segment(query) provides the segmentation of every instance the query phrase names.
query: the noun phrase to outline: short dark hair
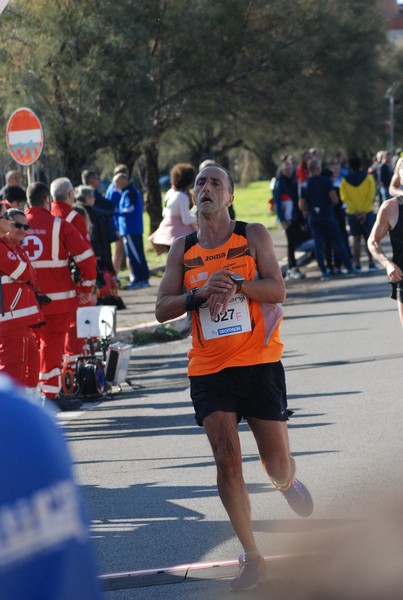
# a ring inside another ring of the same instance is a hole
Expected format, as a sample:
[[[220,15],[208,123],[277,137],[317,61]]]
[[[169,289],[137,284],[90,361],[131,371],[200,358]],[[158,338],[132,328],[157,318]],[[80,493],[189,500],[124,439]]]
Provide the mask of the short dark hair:
[[[46,198],[50,196],[50,191],[49,187],[45,184],[41,182],[34,182],[28,185],[27,192],[27,198],[29,206],[44,206]]]
[[[121,173],[126,174],[129,176],[129,169],[127,165],[125,164],[119,164],[117,165],[116,165],[113,171],[113,174],[114,176]]]
[[[98,173],[94,170],[87,169],[82,172],[81,176],[81,180],[83,185],[88,185],[90,180],[94,178],[100,179]]]
[[[175,186],[179,190],[184,190],[191,186],[194,180],[196,175],[196,171],[194,167],[189,163],[177,163],[172,169],[170,174],[170,178],[171,184]]]
[[[26,202],[26,195],[25,191],[22,187],[15,185],[7,185],[3,190],[2,197],[10,202]]]
[[[349,168],[353,171],[358,171],[361,169],[362,165],[362,161],[360,157],[356,155],[352,155],[354,156],[350,156],[348,163],[349,163]]]

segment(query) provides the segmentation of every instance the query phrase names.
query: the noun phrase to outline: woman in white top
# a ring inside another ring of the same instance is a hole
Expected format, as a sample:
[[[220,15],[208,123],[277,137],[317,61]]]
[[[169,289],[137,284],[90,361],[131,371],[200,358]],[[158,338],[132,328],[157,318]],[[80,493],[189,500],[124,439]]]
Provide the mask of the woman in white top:
[[[196,175],[196,171],[191,164],[183,163],[178,163],[172,169],[170,175],[171,187],[166,194],[165,199],[165,206],[163,210],[163,218],[157,230],[148,237],[150,239],[159,254],[168,250],[176,238],[192,232],[196,229],[197,218],[194,207],[190,210],[191,202],[191,197],[189,191],[190,186],[192,185]]]

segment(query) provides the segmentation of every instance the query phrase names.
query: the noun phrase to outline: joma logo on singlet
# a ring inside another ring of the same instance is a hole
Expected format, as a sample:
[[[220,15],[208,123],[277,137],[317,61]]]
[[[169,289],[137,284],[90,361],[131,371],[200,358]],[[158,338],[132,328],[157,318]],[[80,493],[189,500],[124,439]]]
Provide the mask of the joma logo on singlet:
[[[210,256],[206,256],[206,260],[213,260],[225,257],[225,252],[217,254]]]

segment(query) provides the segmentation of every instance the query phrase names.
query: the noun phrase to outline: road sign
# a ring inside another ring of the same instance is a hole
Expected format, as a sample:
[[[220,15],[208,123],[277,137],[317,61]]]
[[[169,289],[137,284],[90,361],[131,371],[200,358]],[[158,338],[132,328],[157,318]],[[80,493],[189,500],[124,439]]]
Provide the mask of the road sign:
[[[6,131],[6,139],[8,148],[14,160],[19,164],[23,166],[29,166],[36,162],[42,152],[44,140],[41,122],[32,110],[28,108],[20,108],[13,113],[9,119]]]

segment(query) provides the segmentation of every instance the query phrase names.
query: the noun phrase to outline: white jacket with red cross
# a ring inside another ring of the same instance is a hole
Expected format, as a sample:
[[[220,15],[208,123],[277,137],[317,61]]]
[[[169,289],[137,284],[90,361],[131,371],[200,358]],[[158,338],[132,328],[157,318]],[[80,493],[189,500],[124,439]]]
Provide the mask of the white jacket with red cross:
[[[25,213],[29,227],[28,235],[24,239],[24,249],[37,273],[39,290],[51,298],[52,302],[42,307],[45,314],[57,314],[71,312],[77,308],[76,290],[69,267],[70,258],[73,258],[80,271],[80,278],[79,291],[87,294],[91,293],[96,282],[96,261],[94,253],[88,242],[84,240],[75,227],[66,221],[51,215],[49,211],[42,207],[30,207]]]
[[[30,283],[31,269],[29,265],[20,256],[16,248],[7,242],[4,238],[0,238],[0,274],[1,278],[0,295],[0,335],[11,333],[15,329],[37,325],[43,321],[43,315],[35,295],[34,290]]]

